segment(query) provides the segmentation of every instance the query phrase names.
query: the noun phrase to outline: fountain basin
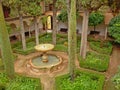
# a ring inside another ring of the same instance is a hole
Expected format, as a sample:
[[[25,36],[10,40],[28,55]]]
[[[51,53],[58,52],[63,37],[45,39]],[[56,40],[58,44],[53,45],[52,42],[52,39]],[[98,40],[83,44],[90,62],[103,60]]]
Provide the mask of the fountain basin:
[[[54,46],[53,44],[38,44],[40,45],[36,45],[35,48],[37,51],[46,52],[51,50],[55,47]]]
[[[29,65],[30,65],[32,70],[36,72],[38,72],[44,73],[56,71],[62,68],[61,67],[62,62],[63,62],[61,57],[57,56],[50,54],[52,55],[48,55],[48,60],[50,60],[46,63],[45,64],[42,60],[42,57],[40,56],[34,57],[34,58],[29,60]]]

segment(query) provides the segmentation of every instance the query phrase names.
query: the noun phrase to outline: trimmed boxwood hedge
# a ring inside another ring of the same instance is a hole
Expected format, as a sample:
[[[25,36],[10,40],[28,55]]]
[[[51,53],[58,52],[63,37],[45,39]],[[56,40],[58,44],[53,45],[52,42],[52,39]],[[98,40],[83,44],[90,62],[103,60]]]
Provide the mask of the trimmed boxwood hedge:
[[[100,71],[106,71],[108,69],[109,61],[109,55],[100,54],[93,52],[87,52],[87,56],[86,59],[82,59],[79,55],[78,57],[80,64],[81,67],[95,70]]]
[[[103,90],[104,80],[105,82],[105,77],[103,75],[95,73],[83,71],[77,70],[75,72],[75,78],[73,82],[70,80],[70,78],[69,74],[56,77],[55,82],[55,90]]]
[[[27,77],[19,75],[16,75],[16,78],[12,80],[11,80],[7,77],[5,73],[0,73],[0,84],[1,88],[4,88],[6,90],[42,90],[40,82],[40,79]]]
[[[114,76],[113,78],[112,76],[112,81],[115,85],[115,88],[118,90],[120,90],[120,66],[118,67],[118,71]]]
[[[90,41],[90,48],[95,51],[99,53],[104,54],[110,55],[112,51],[112,44],[108,41]]]

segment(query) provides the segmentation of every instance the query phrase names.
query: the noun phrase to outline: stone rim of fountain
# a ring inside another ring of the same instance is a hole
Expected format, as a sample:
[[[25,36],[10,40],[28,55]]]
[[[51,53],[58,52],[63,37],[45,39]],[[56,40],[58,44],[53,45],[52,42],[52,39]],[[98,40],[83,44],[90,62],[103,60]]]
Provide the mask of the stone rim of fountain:
[[[34,47],[36,51],[42,52],[46,52],[51,50],[55,47],[53,46],[55,45],[47,43],[45,44],[41,44],[37,45]],[[49,50],[48,48],[44,49],[46,48],[42,49],[41,50],[42,47],[46,46],[47,44],[47,48],[49,45]],[[38,47],[41,47],[40,50]]]
[[[29,60],[29,64],[34,68],[39,69],[44,69],[44,68],[48,69],[59,65],[62,64],[63,61],[61,57],[59,56],[58,56],[51,54],[47,54],[50,55],[56,56],[59,60],[59,62],[53,65],[47,66],[35,66],[32,62],[33,57],[32,59]],[[33,58],[35,58],[39,56],[37,56]]]
[[[63,69],[62,62],[63,64],[63,60],[61,56],[60,58],[60,56],[55,54],[51,54],[47,53],[47,52],[52,50],[54,47],[54,45],[52,44],[47,44],[49,43],[45,44],[41,44],[37,45],[34,47],[36,51],[41,52],[42,52],[42,53],[36,56],[31,58],[32,59],[29,59],[27,66],[30,67],[31,70],[37,73],[51,73],[55,71],[58,71]],[[33,59],[34,60],[36,59],[34,58],[41,57],[42,62],[44,63],[44,64],[49,62],[48,55],[51,56],[53,56],[57,58],[58,60],[59,61],[53,64],[49,64],[48,67],[46,64],[45,66],[41,65],[37,65],[33,63]],[[43,58],[43,56],[46,56],[46,58]],[[44,60],[46,60],[46,61],[42,61]]]

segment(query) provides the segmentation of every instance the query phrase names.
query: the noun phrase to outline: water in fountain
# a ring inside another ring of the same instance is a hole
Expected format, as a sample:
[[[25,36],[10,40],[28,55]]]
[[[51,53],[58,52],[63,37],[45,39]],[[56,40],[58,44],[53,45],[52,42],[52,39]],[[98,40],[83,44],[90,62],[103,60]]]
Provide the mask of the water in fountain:
[[[37,66],[40,67],[38,66],[43,67],[53,67],[51,66],[56,65],[60,62],[59,58],[53,55],[48,55],[48,62],[44,63],[42,60],[42,57],[41,56],[33,58],[32,63],[34,66]]]
[[[35,49],[40,52],[41,52],[43,53],[39,56],[35,57],[34,58],[30,60],[30,65],[31,63],[32,68],[40,70],[41,69],[48,69],[45,71],[47,71],[51,70],[49,69],[60,68],[59,66],[62,62],[62,61],[61,57],[51,54],[48,54],[46,53],[54,48],[54,45],[50,44],[40,44],[36,46],[35,45]]]

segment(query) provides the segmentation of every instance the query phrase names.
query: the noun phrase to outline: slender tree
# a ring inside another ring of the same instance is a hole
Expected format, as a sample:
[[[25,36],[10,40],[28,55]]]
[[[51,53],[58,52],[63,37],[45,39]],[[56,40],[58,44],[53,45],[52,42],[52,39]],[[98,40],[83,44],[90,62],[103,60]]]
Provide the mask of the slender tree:
[[[56,45],[56,39],[57,27],[57,21],[56,23],[57,17],[56,19],[57,15],[57,11],[56,4],[57,0],[53,0],[53,27],[52,40],[53,44]]]
[[[53,27],[52,38],[52,42],[55,46],[56,45],[56,41],[57,27],[57,11],[58,7],[62,6],[60,5],[62,1],[63,2],[65,0],[46,0],[47,3],[52,3],[53,5]]]
[[[104,20],[104,15],[103,15],[99,12],[92,12],[89,16],[89,26],[93,26],[94,28],[94,32],[96,30],[96,26],[99,24],[101,24]]]
[[[74,70],[75,66],[76,52],[76,0],[71,0],[70,5],[70,13],[68,17],[69,17],[68,21],[69,25],[67,26],[69,26],[68,33],[68,47],[69,61],[69,71],[71,79],[72,80],[74,80]]]
[[[27,4],[28,0],[3,0],[4,5],[8,6],[8,8],[9,6],[11,10],[10,11],[11,15],[15,17],[15,16],[19,16],[19,20],[21,33],[22,43],[23,50],[26,50],[26,44],[25,35],[25,31],[23,21],[23,15],[26,8],[28,8]]]
[[[86,58],[87,44],[87,35],[88,25],[89,11],[87,9],[85,10],[84,11],[83,17],[82,30],[81,42],[80,53],[80,54],[84,60]]]
[[[33,16],[34,20],[35,32],[36,41],[36,45],[40,44],[39,43],[39,34],[37,22],[38,18],[41,14],[41,8],[40,4],[41,0],[36,0],[28,2],[28,8],[26,8],[26,13],[27,13]],[[28,1],[29,1],[30,0],[28,0]]]
[[[89,19],[88,21],[89,17],[89,13],[92,11],[96,11],[102,6],[106,4],[107,0],[78,0],[81,7],[82,7],[84,15],[83,14],[83,18],[82,33],[81,39],[81,43],[80,47],[81,45],[80,50],[80,55],[84,60],[86,58],[87,48],[87,35],[88,27],[88,23]]]
[[[5,69],[6,73],[10,79],[13,79],[15,77],[14,72],[13,56],[12,49],[11,51],[11,46],[8,33],[5,22],[2,9],[2,1],[0,0],[0,33],[1,47],[2,57]]]

